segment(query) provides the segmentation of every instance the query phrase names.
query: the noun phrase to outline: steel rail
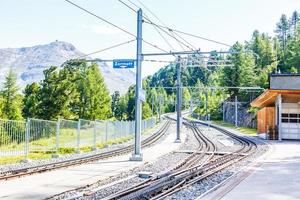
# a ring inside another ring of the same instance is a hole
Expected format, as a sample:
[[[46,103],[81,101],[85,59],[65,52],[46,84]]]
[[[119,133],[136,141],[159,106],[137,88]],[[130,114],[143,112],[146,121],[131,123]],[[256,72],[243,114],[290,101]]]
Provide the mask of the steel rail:
[[[238,160],[232,160],[220,166],[213,169],[207,173],[205,173],[185,183],[184,185],[182,184],[177,187],[173,188],[173,189],[166,192],[161,193],[161,194],[156,196],[150,199],[155,200],[160,200],[166,198],[166,197],[171,195],[198,182],[230,166],[243,159],[244,159],[244,157],[240,157],[236,159]],[[214,128],[218,130],[224,134],[229,136],[244,144],[243,147],[236,151],[231,154],[233,155],[244,150],[248,152],[254,148],[255,150],[257,147],[256,143],[251,140],[245,139],[238,136],[225,129],[213,125]],[[208,125],[208,124],[201,122],[196,122],[194,123],[199,123],[203,125]],[[250,147],[246,150],[245,150],[245,146],[246,146]]]
[[[255,143],[248,138],[241,137],[234,134],[226,130],[219,127],[214,127],[216,129],[241,143],[241,148],[229,154],[220,157],[213,160],[211,158],[209,163],[205,163],[197,164],[196,159],[195,160],[194,165],[189,167],[185,170],[171,172],[157,180],[153,181],[147,181],[147,184],[140,184],[139,187],[133,187],[126,190],[110,196],[104,199],[162,199],[185,187],[203,179],[236,163],[252,154],[257,147]],[[193,131],[200,133],[199,129],[196,127],[195,122],[190,122],[190,126],[195,130]]]
[[[152,178],[145,181],[127,189],[123,190],[108,197],[103,199],[118,199],[122,197],[138,191],[139,190],[141,190],[146,187],[150,187],[152,185],[158,185],[170,179],[170,175],[172,177],[188,172],[191,168],[193,166],[197,164],[201,161],[201,165],[203,165],[207,163],[207,161],[211,160],[215,155],[214,153],[210,156],[207,158],[205,158],[205,153],[200,154],[198,153],[194,153],[188,157],[183,161],[179,164],[174,167],[172,167],[169,171],[161,173],[157,175],[154,175]],[[199,144],[198,147],[198,151],[205,149],[206,152],[211,151],[215,152],[216,150],[216,145],[206,137],[203,133],[199,131],[195,131],[195,126],[186,122],[183,124],[192,129],[194,135]],[[171,120],[177,121],[175,119],[168,117]],[[129,199],[132,198],[131,196]]]

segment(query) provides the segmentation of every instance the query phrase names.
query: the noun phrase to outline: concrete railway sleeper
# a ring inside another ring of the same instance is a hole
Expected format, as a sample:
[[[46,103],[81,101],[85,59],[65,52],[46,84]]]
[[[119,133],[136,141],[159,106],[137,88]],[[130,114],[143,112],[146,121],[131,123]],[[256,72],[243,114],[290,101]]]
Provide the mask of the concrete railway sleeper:
[[[204,179],[236,163],[240,161],[255,152],[257,145],[249,138],[236,135],[226,130],[219,127],[214,126],[212,127],[233,139],[237,141],[241,144],[241,148],[229,154],[217,157],[214,153],[205,158],[203,154],[193,154],[190,156],[176,167],[168,172],[164,172],[164,176],[156,176],[139,184],[105,198],[105,200],[118,199],[163,199],[172,194],[186,187]],[[197,141],[204,143],[199,145],[199,149],[203,151],[209,151],[216,152],[216,145],[211,141],[201,132],[197,126],[198,122],[186,120],[183,124],[190,128],[191,128],[196,137]],[[201,122],[202,126],[207,124]]]
[[[24,168],[16,170],[1,172],[0,175],[0,180],[6,180],[23,176],[30,175],[36,173],[41,173],[47,171],[78,165],[87,163],[103,159],[105,159],[119,155],[125,154],[131,152],[133,149],[133,145],[129,145],[122,148],[117,149],[98,154],[67,160],[49,164],[41,165],[40,166]],[[172,122],[168,119],[167,119],[159,130],[144,140],[142,142],[142,147],[146,147],[151,145],[157,141],[165,134],[169,127],[171,123]]]

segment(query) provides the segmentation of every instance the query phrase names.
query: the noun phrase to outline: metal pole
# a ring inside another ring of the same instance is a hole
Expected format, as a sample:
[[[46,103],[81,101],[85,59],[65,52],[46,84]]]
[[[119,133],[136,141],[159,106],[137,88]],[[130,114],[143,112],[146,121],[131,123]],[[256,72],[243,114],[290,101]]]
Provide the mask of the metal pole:
[[[26,126],[26,132],[25,141],[26,139],[25,146],[25,160],[23,161],[27,162],[29,157],[29,148],[30,132],[30,119],[27,119]]]
[[[154,115],[154,99],[152,97],[152,118]]]
[[[58,118],[56,126],[56,154],[58,154],[59,150],[59,144],[60,130],[60,119]],[[56,158],[58,155],[55,155]]]
[[[105,121],[105,140],[107,143],[108,139],[108,121]]]
[[[142,24],[143,16],[142,11],[140,8],[137,13],[137,38],[136,36],[137,42],[136,63],[136,80],[135,101],[135,144],[134,153],[130,159],[131,160],[138,161],[142,161],[141,148],[141,120],[142,116],[141,103],[140,95],[142,88],[142,81],[141,77],[142,73],[141,69],[142,65]]]
[[[238,108],[237,95],[235,95],[235,127],[238,127]]]
[[[92,150],[96,150],[96,138],[97,140],[96,135],[96,130],[97,126],[96,125],[96,121],[94,121],[93,134],[93,144],[94,146]]]
[[[79,118],[77,126],[77,152],[75,153],[80,153],[80,134],[81,122]]]
[[[223,101],[223,122],[225,122],[225,105],[226,101]]]
[[[177,112],[177,125],[176,134],[176,138],[175,142],[180,143],[181,141],[180,137],[181,121],[181,70],[180,61],[180,57],[178,57],[176,66],[177,80]]]
[[[205,119],[207,122],[208,118],[208,91],[207,89],[205,95],[206,99],[205,106],[205,111],[206,113],[205,116],[206,114]]]
[[[159,96],[158,105],[159,103],[158,107],[159,105],[159,122],[161,122],[161,96]]]
[[[192,115],[193,111],[193,102],[191,97],[190,102],[190,112]]]

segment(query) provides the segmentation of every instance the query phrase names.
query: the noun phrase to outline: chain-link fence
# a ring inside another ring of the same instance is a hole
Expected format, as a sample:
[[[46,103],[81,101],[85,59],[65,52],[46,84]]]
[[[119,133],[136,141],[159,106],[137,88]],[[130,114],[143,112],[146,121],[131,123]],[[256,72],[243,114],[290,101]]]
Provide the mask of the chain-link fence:
[[[108,144],[114,143],[115,140],[119,140],[117,142],[128,140],[133,137],[135,130],[135,121],[107,121],[97,120],[93,121],[89,120],[81,119],[77,121],[62,119],[55,121],[36,119],[29,119],[26,121],[2,120],[0,118],[0,156],[23,156],[27,157],[29,153],[37,153],[41,152],[54,153],[72,153],[76,151],[80,151],[81,149],[88,150],[95,149],[98,147],[102,147]],[[142,132],[154,126],[156,122],[154,118],[153,118],[142,121]]]
[[[26,147],[26,123],[25,121],[21,121],[5,120],[0,119],[0,156],[8,156],[25,155]]]

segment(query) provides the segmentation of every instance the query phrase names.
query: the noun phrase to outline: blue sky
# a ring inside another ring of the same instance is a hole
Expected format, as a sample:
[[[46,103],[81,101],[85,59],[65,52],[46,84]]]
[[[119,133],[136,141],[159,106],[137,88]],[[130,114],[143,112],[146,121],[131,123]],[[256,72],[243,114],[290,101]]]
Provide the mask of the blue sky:
[[[0,0],[1,35],[0,40],[0,48],[32,46],[39,44],[45,44],[56,40],[60,40],[72,43],[81,51],[85,53],[93,52],[118,43],[132,39],[132,37],[83,12],[75,7],[62,0]],[[204,0],[141,0],[149,8],[166,24],[171,27],[230,44],[232,44],[236,41],[242,42],[249,39],[253,31],[257,29],[261,32],[267,32],[272,36],[276,24],[281,14],[285,13],[289,16],[295,10],[300,11],[300,0],[216,0],[212,1]],[[76,3],[135,34],[136,32],[136,15],[122,4],[116,0],[72,0]],[[124,58],[134,58],[135,54],[135,42],[117,49],[101,53],[95,56],[103,59]],[[170,50],[169,46],[164,42],[151,26],[144,24],[143,38],[148,41],[160,46],[165,49]],[[225,49],[227,47],[192,38],[185,37],[191,43],[202,50]],[[162,64],[148,63],[145,62],[143,66],[143,76],[151,74],[159,69]],[[157,52],[157,50],[144,44],[144,53],[149,52]],[[182,50],[175,41],[169,38],[170,41],[176,50]],[[144,9],[147,15],[156,21],[154,17]],[[171,58],[166,57],[164,58],[155,58],[162,60],[170,60]],[[135,3],[139,5],[138,1],[132,0]]]

